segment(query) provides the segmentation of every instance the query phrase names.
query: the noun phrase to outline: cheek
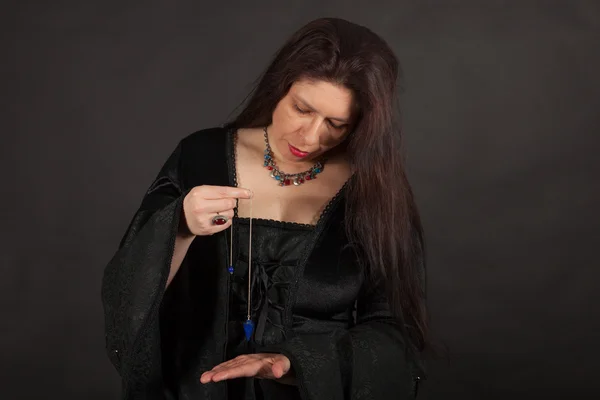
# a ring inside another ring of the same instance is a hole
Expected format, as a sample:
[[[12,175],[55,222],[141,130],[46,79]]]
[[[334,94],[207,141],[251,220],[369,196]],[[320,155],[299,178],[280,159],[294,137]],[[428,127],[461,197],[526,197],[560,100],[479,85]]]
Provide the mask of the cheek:
[[[279,132],[285,133],[294,132],[299,129],[302,125],[302,120],[288,107],[278,106],[273,113],[273,123],[276,127]]]
[[[335,147],[344,142],[345,139],[347,135],[333,134],[335,135],[328,135],[322,138],[321,143],[323,147],[327,148],[327,150],[328,150]]]
[[[289,118],[284,106],[283,107],[280,103],[275,109],[273,113],[273,123],[278,126],[282,126],[286,124],[286,120]]]

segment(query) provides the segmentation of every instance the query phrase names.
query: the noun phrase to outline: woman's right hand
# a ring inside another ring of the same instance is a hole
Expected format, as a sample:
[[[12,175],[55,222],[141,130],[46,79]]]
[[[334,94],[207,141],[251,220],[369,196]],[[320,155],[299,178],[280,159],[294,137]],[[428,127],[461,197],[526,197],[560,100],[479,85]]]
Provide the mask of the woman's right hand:
[[[252,197],[252,191],[243,188],[224,186],[216,186],[203,185],[195,187],[189,191],[183,201],[183,217],[180,226],[185,233],[200,236],[204,236],[211,235],[224,230],[231,226],[234,210],[237,204],[237,199],[248,199]],[[227,222],[222,225],[215,225],[212,220],[217,215],[221,215],[227,218]]]

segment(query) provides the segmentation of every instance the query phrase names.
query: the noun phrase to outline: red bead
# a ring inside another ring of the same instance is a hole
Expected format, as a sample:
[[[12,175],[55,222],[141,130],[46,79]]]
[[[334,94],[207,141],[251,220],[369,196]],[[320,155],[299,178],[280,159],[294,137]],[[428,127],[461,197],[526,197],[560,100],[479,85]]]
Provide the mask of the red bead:
[[[311,180],[311,176],[309,175],[308,174],[305,178],[305,180]]]
[[[299,178],[298,181],[300,184],[304,183],[304,179],[303,178]]]
[[[269,170],[273,170],[273,167],[271,166],[267,166],[268,171]]]
[[[284,182],[285,185],[290,185],[291,181],[289,179],[285,179]]]

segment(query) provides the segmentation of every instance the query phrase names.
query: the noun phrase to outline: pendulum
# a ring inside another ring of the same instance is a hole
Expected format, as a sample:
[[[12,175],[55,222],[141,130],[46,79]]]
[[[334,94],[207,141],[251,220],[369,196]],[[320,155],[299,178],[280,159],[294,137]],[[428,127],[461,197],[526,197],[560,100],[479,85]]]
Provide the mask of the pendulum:
[[[254,330],[254,323],[251,318],[251,295],[252,261],[252,256],[251,252],[252,248],[252,198],[250,198],[249,225],[249,230],[248,269],[248,290],[247,313],[247,319],[243,324],[246,340],[249,342]]]
[[[230,253],[229,262],[228,271],[230,275],[233,275],[234,270],[233,263],[233,228],[231,225],[230,230]]]
[[[245,334],[246,340],[249,342],[254,330],[254,325],[253,321],[249,318],[244,322],[243,326]]]
[[[254,331],[254,323],[251,318],[251,295],[252,261],[251,247],[252,241],[252,197],[250,200],[249,235],[248,264],[248,290],[247,313],[247,320],[243,323],[243,327],[245,335],[246,340],[250,341],[251,338]],[[229,274],[232,275],[234,271],[233,262],[233,224],[230,228],[230,254],[228,270]]]

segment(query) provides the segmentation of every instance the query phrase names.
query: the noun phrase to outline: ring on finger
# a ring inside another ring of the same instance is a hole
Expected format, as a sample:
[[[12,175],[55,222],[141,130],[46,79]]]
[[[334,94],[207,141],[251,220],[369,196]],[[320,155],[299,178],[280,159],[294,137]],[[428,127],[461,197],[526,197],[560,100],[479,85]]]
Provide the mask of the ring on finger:
[[[218,214],[212,218],[212,221],[213,225],[223,225],[227,223],[228,222],[228,218],[226,216],[219,214]]]

